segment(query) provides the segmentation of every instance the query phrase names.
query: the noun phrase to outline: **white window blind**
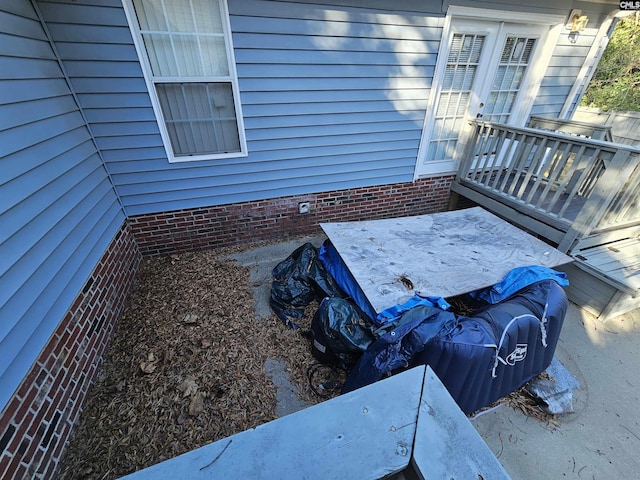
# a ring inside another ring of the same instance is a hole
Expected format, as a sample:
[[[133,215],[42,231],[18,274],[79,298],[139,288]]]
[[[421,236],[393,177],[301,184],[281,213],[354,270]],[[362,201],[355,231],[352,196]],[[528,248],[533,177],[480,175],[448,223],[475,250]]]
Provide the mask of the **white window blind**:
[[[223,0],[132,0],[137,24],[150,70],[147,74],[153,86],[164,124],[166,137],[176,160],[187,160],[191,157],[209,158],[243,152],[244,139],[237,106],[237,92],[234,66],[229,58],[230,36],[225,30],[226,19],[224,15]]]
[[[516,98],[525,75],[526,70],[530,62],[532,53],[536,42],[536,38],[531,38],[515,36],[508,36],[505,42],[500,59],[500,63],[492,83],[489,97],[486,103],[484,120],[502,123],[508,123]]]
[[[453,38],[443,77],[441,91],[437,109],[434,115],[434,122],[432,138],[429,144],[428,158],[436,160],[448,160],[452,158],[456,149],[462,127],[472,94],[472,88],[475,81],[481,55],[485,42],[485,35],[461,34],[455,33]]]

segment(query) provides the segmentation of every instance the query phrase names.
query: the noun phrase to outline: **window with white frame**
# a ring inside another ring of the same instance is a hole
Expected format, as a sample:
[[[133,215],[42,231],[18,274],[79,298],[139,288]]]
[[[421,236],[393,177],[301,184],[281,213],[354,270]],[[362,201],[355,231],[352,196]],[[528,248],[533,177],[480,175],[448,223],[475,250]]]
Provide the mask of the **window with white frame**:
[[[241,114],[227,9],[225,0],[127,0],[128,14],[156,114],[170,161],[184,161],[222,158],[246,155],[246,144]]]

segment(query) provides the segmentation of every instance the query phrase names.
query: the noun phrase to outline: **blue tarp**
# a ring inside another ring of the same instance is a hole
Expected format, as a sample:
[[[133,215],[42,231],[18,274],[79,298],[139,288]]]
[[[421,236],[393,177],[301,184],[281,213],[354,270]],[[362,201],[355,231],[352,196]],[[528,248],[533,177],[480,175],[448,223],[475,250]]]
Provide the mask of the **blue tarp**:
[[[496,369],[497,348],[503,342],[506,328],[502,323],[510,324],[519,318],[530,320],[526,325],[517,327],[517,331],[539,331],[534,337],[540,337],[540,346],[531,346],[530,359],[534,359],[534,353],[537,349],[543,352],[526,374],[538,373],[537,363],[550,361],[566,310],[566,297],[559,286],[569,285],[565,274],[542,266],[526,266],[513,269],[496,285],[470,293],[468,297],[491,305],[473,317],[458,316],[449,310],[450,306],[444,298],[432,296],[426,297],[415,295],[403,304],[392,306],[379,313],[375,311],[337,251],[330,242],[326,240],[319,250],[318,259],[331,278],[368,317],[374,327],[377,340],[370,344],[350,372],[343,387],[343,393],[362,387],[409,366],[432,350],[428,345],[437,346],[455,331],[457,340],[471,334],[461,345],[481,352]],[[454,352],[455,362],[440,373],[458,378],[458,370],[470,366],[466,362],[475,362],[473,358],[464,359],[463,349],[455,347]],[[474,322],[483,325],[482,331],[486,337],[476,346],[472,340],[473,332],[469,326]],[[482,391],[504,394],[500,388],[513,386],[503,382],[499,388],[490,383],[483,385]],[[545,352],[547,345],[547,321],[552,324],[552,348]],[[513,352],[524,351],[525,339],[518,339]],[[517,377],[514,384],[520,384],[522,378]],[[454,344],[448,339],[444,345]],[[482,369],[483,374],[492,369]]]
[[[346,292],[352,300],[369,318],[374,325],[381,326],[393,321],[409,309],[422,305],[431,307],[435,306],[443,310],[449,310],[450,306],[443,297],[429,296],[424,297],[416,294],[406,302],[402,304],[392,306],[379,313],[376,312],[331,242],[327,240],[322,245],[319,250],[318,257],[324,267],[334,279],[341,289]]]
[[[554,280],[558,285],[563,286],[569,285],[566,273],[556,271],[546,267],[533,265],[531,266],[517,267],[508,272],[501,282],[485,289],[478,290],[469,294],[472,298],[479,299],[491,304],[495,304],[505,300],[524,288],[540,281],[547,280]]]
[[[428,343],[438,336],[445,335],[454,329],[457,323],[456,317],[453,313],[443,311],[438,308],[421,304],[405,312],[398,320],[394,328],[383,335],[368,347],[349,374],[341,392],[346,393],[374,382],[399,369],[406,368],[410,363],[415,354],[423,350]]]
[[[326,270],[330,274],[337,284],[366,315],[374,322],[377,316],[376,312],[366,297],[353,276],[346,266],[344,262],[335,248],[329,240],[326,240],[321,246],[318,253],[318,258]]]

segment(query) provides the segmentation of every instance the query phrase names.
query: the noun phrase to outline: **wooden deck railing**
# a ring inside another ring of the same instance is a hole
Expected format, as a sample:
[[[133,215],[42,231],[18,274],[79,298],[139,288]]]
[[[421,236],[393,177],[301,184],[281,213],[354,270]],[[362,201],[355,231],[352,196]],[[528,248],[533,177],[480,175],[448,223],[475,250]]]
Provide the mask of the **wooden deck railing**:
[[[640,223],[640,149],[589,138],[552,131],[473,121],[471,134],[468,138],[456,182],[490,196],[495,200],[509,204],[517,210],[543,220],[564,232],[560,248],[566,252],[574,240],[587,235],[599,229],[616,227],[627,224]]]

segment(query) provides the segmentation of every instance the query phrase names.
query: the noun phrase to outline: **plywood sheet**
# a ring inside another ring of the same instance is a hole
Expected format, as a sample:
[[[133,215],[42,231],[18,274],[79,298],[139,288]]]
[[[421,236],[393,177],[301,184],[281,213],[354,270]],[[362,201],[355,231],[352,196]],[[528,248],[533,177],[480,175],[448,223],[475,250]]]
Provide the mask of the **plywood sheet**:
[[[368,221],[327,223],[320,224],[377,313],[391,306],[402,303],[415,294],[449,297],[492,285],[501,281],[510,270],[516,267],[534,265],[554,267],[573,260],[549,245],[479,207],[469,209],[417,216]]]

